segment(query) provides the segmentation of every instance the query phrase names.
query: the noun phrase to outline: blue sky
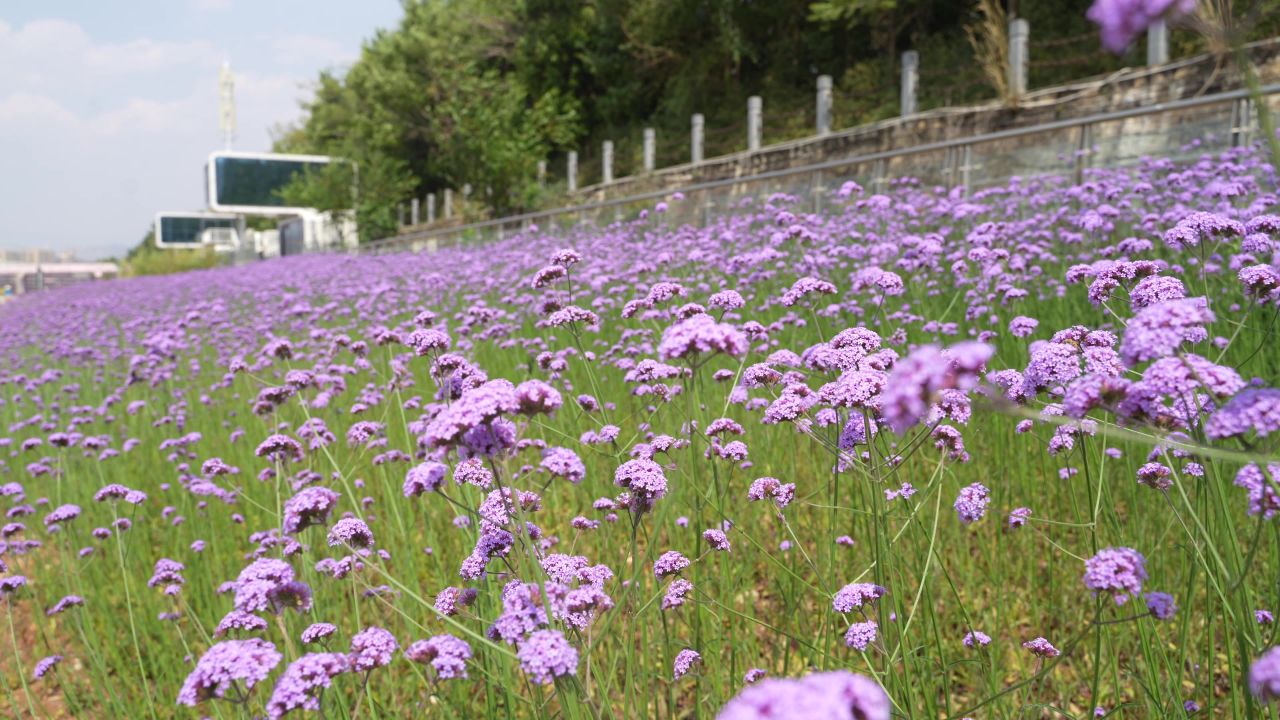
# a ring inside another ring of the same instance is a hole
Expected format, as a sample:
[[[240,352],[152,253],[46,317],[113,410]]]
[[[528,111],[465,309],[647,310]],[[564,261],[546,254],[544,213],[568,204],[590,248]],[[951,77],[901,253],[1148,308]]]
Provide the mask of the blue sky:
[[[272,129],[295,120],[315,78],[322,69],[343,70],[358,56],[362,42],[380,29],[394,27],[402,13],[398,0],[123,0],[112,2],[8,0],[0,5],[0,248],[40,248],[74,250],[86,259],[118,254],[140,241],[157,211],[204,209],[202,167],[209,152],[222,148],[217,115],[217,71],[225,58],[236,75],[237,150],[268,150]]]

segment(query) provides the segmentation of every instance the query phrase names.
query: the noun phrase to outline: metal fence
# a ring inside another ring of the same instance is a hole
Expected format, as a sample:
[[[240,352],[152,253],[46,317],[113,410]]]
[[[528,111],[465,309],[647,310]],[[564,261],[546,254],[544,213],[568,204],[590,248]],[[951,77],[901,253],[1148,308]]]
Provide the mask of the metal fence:
[[[1007,181],[1010,177],[1064,176],[1080,180],[1089,167],[1125,167],[1148,157],[1188,158],[1252,143],[1259,138],[1257,114],[1247,90],[1227,92],[896,149],[841,158],[742,177],[693,184],[677,190],[684,197],[670,204],[662,222],[705,224],[716,215],[732,212],[746,198],[783,192],[803,198],[817,212],[843,182],[853,179],[871,192],[882,192],[894,178],[913,177],[925,184],[976,189]],[[495,241],[536,224],[543,228],[599,227],[636,217],[659,201],[671,200],[676,191],[661,190],[445,228],[431,228],[361,245],[358,253],[432,252],[442,247]],[[1280,83],[1260,88],[1271,110],[1280,112]]]

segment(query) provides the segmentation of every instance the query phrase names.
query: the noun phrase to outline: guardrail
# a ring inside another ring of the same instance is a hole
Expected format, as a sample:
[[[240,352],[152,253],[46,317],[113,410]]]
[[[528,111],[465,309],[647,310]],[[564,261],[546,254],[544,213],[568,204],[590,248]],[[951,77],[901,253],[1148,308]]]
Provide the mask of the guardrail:
[[[448,244],[494,240],[535,223],[571,226],[586,222],[615,221],[639,214],[657,200],[670,200],[678,191],[685,197],[668,208],[667,221],[707,222],[715,212],[728,210],[735,199],[765,192],[788,192],[811,200],[816,211],[834,188],[829,185],[851,179],[880,192],[892,178],[912,176],[925,183],[973,189],[1018,176],[1070,175],[1079,181],[1090,166],[1124,166],[1149,155],[1184,156],[1251,143],[1257,133],[1256,112],[1247,89],[1220,93],[911,146],[897,149],[856,155],[745,176],[691,184],[675,191],[666,189],[559,208],[537,211],[447,228],[432,228],[363,244],[358,253],[431,251]],[[1280,83],[1262,86],[1261,95],[1275,108]],[[1126,127],[1136,120],[1144,121],[1146,127]],[[611,219],[603,213],[613,209]]]

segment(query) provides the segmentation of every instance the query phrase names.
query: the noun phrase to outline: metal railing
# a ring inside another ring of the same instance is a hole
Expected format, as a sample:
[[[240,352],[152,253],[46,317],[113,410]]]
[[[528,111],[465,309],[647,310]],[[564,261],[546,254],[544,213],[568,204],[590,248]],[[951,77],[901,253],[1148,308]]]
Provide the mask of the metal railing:
[[[882,151],[849,156],[746,176],[696,183],[675,190],[665,189],[516,215],[447,228],[431,228],[365,244],[357,252],[365,253],[432,251],[451,244],[499,240],[532,224],[572,227],[588,222],[596,225],[633,218],[659,200],[670,200],[678,191],[684,198],[669,204],[664,222],[708,222],[716,212],[727,212],[744,197],[784,191],[811,201],[816,212],[841,182],[854,179],[872,192],[882,192],[892,178],[913,177],[927,184],[974,189],[1019,176],[1064,175],[1080,180],[1090,166],[1122,167],[1149,156],[1184,157],[1251,143],[1257,134],[1256,111],[1246,89],[1220,93]],[[1277,109],[1280,84],[1267,84],[1260,89],[1268,104]]]

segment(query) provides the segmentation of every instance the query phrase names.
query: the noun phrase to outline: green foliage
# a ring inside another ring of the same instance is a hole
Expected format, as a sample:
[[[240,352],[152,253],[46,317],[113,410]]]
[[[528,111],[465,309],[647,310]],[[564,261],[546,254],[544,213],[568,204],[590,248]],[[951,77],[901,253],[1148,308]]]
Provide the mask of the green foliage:
[[[456,196],[455,209],[466,219],[535,208],[556,195],[536,183],[537,162],[548,160],[552,178],[563,175],[565,151],[579,150],[581,186],[599,180],[601,141],[615,141],[617,177],[639,171],[641,128],[657,129],[659,166],[688,161],[689,115],[704,113],[708,157],[741,150],[745,144],[745,101],[751,94],[765,97],[765,141],[772,142],[808,135],[813,125],[813,83],[821,73],[835,77],[834,124],[847,127],[896,115],[900,53],[908,48],[920,51],[920,109],[967,104],[998,98],[999,53],[977,58],[966,31],[993,22],[975,0],[562,0],[406,0],[401,24],[368,40],[358,61],[343,75],[321,74],[303,122],[278,136],[276,150],[335,155],[355,163],[300,179],[285,195],[326,211],[351,207],[351,182],[359,180],[355,205],[362,238],[375,239],[397,231],[397,208],[426,193],[472,186],[470,203]],[[1085,14],[1092,0],[994,0],[1009,16],[1026,18],[1032,26],[1030,84],[1037,88],[1108,73],[1144,62],[1142,40],[1120,58],[1103,51]],[[1250,38],[1275,31],[1278,0],[1237,3],[1235,12]],[[1193,31],[1175,27],[1172,45],[1175,57],[1206,50],[1206,43]]]
[[[219,264],[213,248],[203,247],[188,249],[161,249],[156,247],[153,241],[154,231],[148,231],[144,238],[127,253],[125,259],[120,263],[122,276],[157,275],[174,273],[213,267]]]

